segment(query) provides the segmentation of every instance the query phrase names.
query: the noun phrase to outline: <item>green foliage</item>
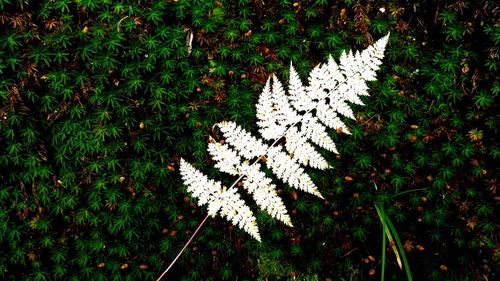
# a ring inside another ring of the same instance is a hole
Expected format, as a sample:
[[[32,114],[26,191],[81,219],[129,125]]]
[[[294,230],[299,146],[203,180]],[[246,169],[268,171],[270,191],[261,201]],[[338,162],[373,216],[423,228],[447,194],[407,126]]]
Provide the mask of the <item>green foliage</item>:
[[[206,141],[214,123],[229,119],[255,132],[254,104],[267,77],[273,73],[285,78],[291,60],[304,80],[313,66],[331,54],[338,58],[341,50],[366,47],[372,39],[391,31],[385,64],[365,101],[366,106],[355,110],[358,122],[348,122],[352,135],[348,137],[332,132],[341,155],[325,155],[334,169],[325,173],[311,172],[326,201],[322,202],[284,186],[279,191],[292,212],[293,228],[283,228],[270,218],[264,218],[263,244],[244,240],[240,232],[221,220],[210,220],[170,273],[173,280],[290,279],[293,271],[300,280],[367,280],[371,271],[380,272],[379,257],[381,242],[374,203],[380,201],[398,232],[415,280],[453,280],[498,279],[498,194],[499,76],[500,20],[493,1],[247,1],[174,1],[44,0],[38,1],[0,0],[0,217],[0,280],[154,280],[180,249],[206,213],[187,198],[177,170],[179,155],[185,156],[199,168],[208,170],[212,166],[206,154]],[[387,258],[386,279],[399,279],[401,273],[391,258]],[[193,35],[191,53],[185,43],[190,29]]]

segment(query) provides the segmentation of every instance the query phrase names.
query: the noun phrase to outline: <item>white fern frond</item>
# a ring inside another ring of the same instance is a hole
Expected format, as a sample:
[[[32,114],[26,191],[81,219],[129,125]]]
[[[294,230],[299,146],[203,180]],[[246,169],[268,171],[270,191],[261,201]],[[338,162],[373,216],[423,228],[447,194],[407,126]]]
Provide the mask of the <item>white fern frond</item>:
[[[284,132],[286,128],[277,126],[275,121],[277,118],[277,111],[273,109],[273,101],[271,89],[271,78],[268,79],[259,97],[258,103],[256,104],[257,120],[257,124],[259,128],[259,132],[265,140],[270,140],[275,139],[281,136]]]
[[[323,103],[318,105],[316,109],[316,115],[321,122],[322,123],[326,126],[332,129],[339,130],[344,133],[349,134],[350,134],[349,130],[345,124],[338,116],[336,111],[335,111],[327,104]]]
[[[335,144],[328,134],[325,126],[319,122],[317,118],[313,117],[311,113],[306,113],[303,118],[301,131],[307,139],[309,139],[316,144],[321,147],[335,153],[338,153]]]
[[[258,120],[259,132],[264,139],[271,140],[277,139],[282,137],[289,126],[300,120],[300,117],[292,107],[289,102],[288,98],[285,93],[282,83],[273,75],[267,82],[260,96],[256,107]]]
[[[207,150],[211,155],[213,160],[216,161],[215,167],[221,171],[229,174],[234,176],[240,174],[241,157],[237,153],[237,152],[229,148],[227,145],[213,142],[212,139],[208,146]]]
[[[222,205],[220,213],[222,217],[226,217],[232,224],[239,227],[244,230],[260,242],[261,240],[255,217],[250,209],[242,199],[235,188],[232,188],[227,190],[223,190],[220,195],[219,200]]]
[[[310,167],[322,170],[326,169],[330,167],[327,162],[321,154],[316,151],[316,150],[298,130],[295,126],[287,132],[286,137],[285,149],[292,154],[293,154],[292,159],[296,161],[300,164],[304,166],[310,166]]]
[[[314,103],[311,103],[311,99],[307,97],[304,87],[301,80],[292,63],[290,63],[289,80],[288,88],[289,100],[293,107],[298,111],[308,111],[313,109],[315,105]]]
[[[220,182],[208,179],[209,178],[196,169],[190,164],[181,158],[180,163],[180,173],[184,182],[187,187],[187,191],[191,193],[193,198],[198,198],[198,205],[200,206],[208,204],[208,208],[210,216],[215,216],[221,207],[220,200],[220,195],[222,187]]]
[[[213,218],[218,212],[222,217],[226,216],[233,224],[238,226],[247,232],[259,241],[261,240],[256,223],[256,219],[250,209],[242,199],[235,189],[226,190],[226,188],[221,186],[220,182],[212,180],[196,169],[190,164],[181,158],[180,163],[180,173],[185,184],[193,197],[198,199],[198,205],[201,206],[208,204],[208,212]]]
[[[273,217],[281,221],[288,226],[293,226],[285,206],[283,202],[276,192],[276,186],[272,184],[272,180],[266,176],[264,172],[261,171],[261,165],[257,163],[254,165],[249,165],[248,163],[244,163],[241,168],[242,173],[246,175],[243,181],[243,186],[252,194],[254,199],[258,206],[264,210]]]
[[[239,175],[244,176],[243,181],[243,186],[253,198],[258,206],[273,217],[281,221],[287,225],[292,226],[291,220],[287,213],[286,208],[280,197],[276,194],[275,190],[276,188],[271,179],[266,176],[265,173],[260,170],[261,166],[260,164],[251,165],[246,161],[241,161],[241,157],[237,155],[236,151],[232,150],[228,145],[212,142],[208,145],[208,151],[216,162],[215,167],[224,172],[234,175]]]
[[[230,121],[224,121],[216,124],[216,126],[219,127],[224,136],[227,143],[228,143],[236,149],[240,155],[247,159],[251,160],[255,157],[259,157],[266,154],[267,146],[261,140],[256,138],[244,129],[235,123]]]
[[[309,75],[308,80],[308,85],[305,87],[306,95],[310,100],[309,103],[313,103],[315,108],[317,103],[323,101],[327,96],[329,94],[328,89],[328,83],[332,77],[329,77],[325,67],[321,64],[319,64],[313,68]]]
[[[339,59],[340,62],[339,67],[345,79],[339,84],[338,93],[341,97],[340,101],[341,103],[337,105],[331,103],[333,109],[337,108],[342,115],[354,119],[352,112],[348,106],[346,106],[345,101],[360,104],[362,104],[358,96],[368,95],[366,81],[371,81],[376,80],[375,71],[379,69],[384,53],[385,47],[388,41],[389,34],[376,41],[377,42],[361,52],[343,52]],[[328,62],[333,61],[333,59]]]
[[[316,186],[309,176],[300,165],[291,159],[289,155],[282,151],[282,146],[273,146],[268,149],[266,164],[272,171],[276,176],[284,182],[297,189],[310,193],[319,197],[324,198],[318,190]]]
[[[296,112],[291,106],[286,95],[285,96],[285,91],[282,84],[273,73],[272,78],[272,95],[274,104],[274,108],[277,112],[277,120],[275,120],[278,125],[282,127],[286,127],[295,123],[299,120],[300,116]],[[284,135],[282,134],[280,137]]]
[[[208,149],[219,170],[239,177],[233,186],[242,180],[243,184],[259,206],[273,217],[291,226],[291,221],[282,200],[276,193],[276,187],[266,175],[258,161],[262,160],[277,178],[292,187],[324,198],[302,166],[308,166],[319,169],[330,168],[326,160],[316,149],[316,145],[337,154],[336,146],[326,130],[329,128],[349,134],[348,128],[339,116],[355,119],[351,104],[364,105],[361,96],[368,96],[368,81],[376,80],[376,72],[381,64],[389,37],[389,33],[361,52],[343,52],[338,63],[330,56],[326,64],[318,64],[310,73],[307,86],[303,84],[292,63],[290,67],[290,77],[286,94],[281,82],[274,75],[268,79],[256,105],[257,123],[262,139],[275,141],[269,146],[264,141],[253,136],[247,131],[233,122],[225,121],[216,124],[225,138],[225,144],[210,142]],[[224,189],[219,182],[211,180],[181,158],[181,175],[193,197],[198,198],[198,205],[208,204],[208,212],[212,215],[219,213],[260,241],[260,237],[254,215],[237,193],[237,188]],[[285,145],[278,144],[284,137]],[[251,165],[249,159],[254,161]]]

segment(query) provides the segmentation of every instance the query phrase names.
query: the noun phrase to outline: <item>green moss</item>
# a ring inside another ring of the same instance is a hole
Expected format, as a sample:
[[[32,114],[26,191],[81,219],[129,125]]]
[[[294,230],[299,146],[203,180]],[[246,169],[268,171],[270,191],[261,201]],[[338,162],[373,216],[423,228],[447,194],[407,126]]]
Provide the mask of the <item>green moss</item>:
[[[179,156],[191,158],[199,167],[213,173],[205,151],[212,124],[225,119],[234,121],[255,131],[254,102],[268,75],[275,73],[284,78],[291,60],[302,77],[331,53],[336,58],[343,49],[364,48],[371,39],[392,32],[384,65],[363,107],[355,110],[358,123],[349,123],[352,134],[349,138],[333,133],[341,154],[327,158],[335,169],[312,176],[327,200],[323,203],[302,193],[294,194],[284,185],[282,195],[288,207],[296,209],[292,218],[295,228],[284,228],[264,217],[263,244],[251,241],[220,219],[210,220],[175,266],[169,279],[182,280],[289,279],[292,271],[305,280],[368,280],[371,268],[379,272],[381,238],[373,202],[382,202],[400,235],[415,280],[471,280],[480,274],[496,280],[498,221],[494,211],[498,206],[497,184],[498,162],[499,33],[498,16],[492,12],[494,1],[436,3],[417,1],[377,1],[356,5],[356,1],[159,1],[0,1],[0,220],[0,280],[155,280],[177,253],[207,212],[192,204],[177,172]],[[388,257],[386,279],[405,278]],[[191,54],[185,44],[189,29],[194,33]],[[362,262],[368,255],[375,256],[375,262]]]

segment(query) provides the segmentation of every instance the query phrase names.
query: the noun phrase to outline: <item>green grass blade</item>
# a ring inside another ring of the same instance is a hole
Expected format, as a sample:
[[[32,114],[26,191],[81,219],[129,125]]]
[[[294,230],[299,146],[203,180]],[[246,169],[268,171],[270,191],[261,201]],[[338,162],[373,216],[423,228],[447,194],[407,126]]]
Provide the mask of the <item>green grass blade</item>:
[[[382,206],[375,204],[375,208],[380,219],[382,224],[383,232],[382,251],[383,249],[382,258],[382,271],[381,280],[384,280],[385,276],[385,262],[386,236],[389,241],[394,241],[396,245],[391,245],[392,249],[396,256],[400,268],[404,267],[408,280],[412,281],[411,270],[410,272],[409,264],[406,257],[403,246],[400,239],[398,234],[390,219],[386,214]]]
[[[382,264],[381,273],[381,281],[383,281],[385,280],[385,276],[386,258],[386,250],[387,244],[386,246],[387,239],[385,234],[385,225],[382,225],[382,253],[381,260]]]
[[[399,251],[401,258],[402,259],[406,274],[409,281],[412,281],[411,271],[410,270],[406,255],[404,249],[403,244],[402,244],[398,234],[389,217],[386,216],[385,219],[386,224],[390,231],[393,235],[395,239],[396,245]]]

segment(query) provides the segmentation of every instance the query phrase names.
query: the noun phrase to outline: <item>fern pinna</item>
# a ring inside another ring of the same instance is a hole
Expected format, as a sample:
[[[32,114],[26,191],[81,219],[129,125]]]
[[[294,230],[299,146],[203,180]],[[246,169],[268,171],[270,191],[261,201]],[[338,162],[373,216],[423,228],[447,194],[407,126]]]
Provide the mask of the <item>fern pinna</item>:
[[[304,86],[292,64],[290,68],[290,77],[287,95],[282,84],[274,75],[268,79],[256,106],[259,132],[263,139],[256,138],[234,122],[224,121],[216,124],[225,138],[225,142],[215,142],[211,137],[208,150],[216,163],[215,167],[221,171],[239,177],[230,188],[223,187],[220,182],[211,180],[182,158],[180,164],[180,172],[186,186],[193,197],[198,198],[198,205],[208,205],[208,213],[213,216],[219,214],[260,241],[261,239],[255,218],[251,210],[233,187],[241,181],[244,187],[253,197],[258,206],[288,226],[292,226],[292,222],[282,201],[277,195],[275,186],[262,170],[259,161],[263,162],[277,178],[291,186],[322,198],[321,194],[303,167],[308,166],[322,170],[330,167],[326,161],[313,144],[333,152],[337,153],[335,144],[328,134],[328,127],[349,134],[349,130],[341,120],[340,116],[354,119],[354,115],[348,103],[363,105],[360,96],[368,95],[366,81],[376,80],[375,73],[382,61],[389,34],[388,34],[361,52],[343,52],[337,64],[330,56],[327,63],[316,66],[310,73],[308,86]],[[284,146],[276,143],[284,138],[285,142]],[[269,146],[265,141],[274,141]]]

